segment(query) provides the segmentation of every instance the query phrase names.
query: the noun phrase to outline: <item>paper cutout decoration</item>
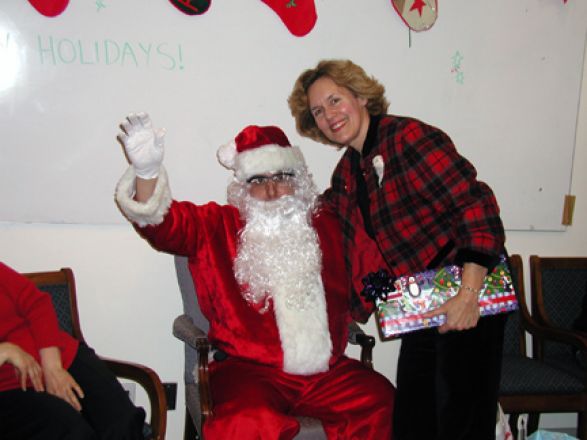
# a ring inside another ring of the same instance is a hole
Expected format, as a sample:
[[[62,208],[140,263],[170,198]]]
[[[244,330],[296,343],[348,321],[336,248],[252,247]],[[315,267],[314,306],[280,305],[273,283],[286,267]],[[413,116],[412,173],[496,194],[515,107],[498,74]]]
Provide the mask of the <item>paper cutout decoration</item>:
[[[29,0],[29,3],[41,14],[47,17],[54,17],[60,15],[66,8],[68,6],[69,0]]]
[[[438,11],[437,0],[392,0],[393,7],[404,22],[409,28],[415,31],[425,31],[432,27],[436,20],[438,15]]]
[[[200,15],[204,13],[209,9],[211,1],[205,0],[169,0],[177,9],[187,15]]]
[[[276,13],[290,32],[296,36],[301,37],[309,33],[313,28],[317,20],[317,16],[315,7],[314,0],[261,0]]]

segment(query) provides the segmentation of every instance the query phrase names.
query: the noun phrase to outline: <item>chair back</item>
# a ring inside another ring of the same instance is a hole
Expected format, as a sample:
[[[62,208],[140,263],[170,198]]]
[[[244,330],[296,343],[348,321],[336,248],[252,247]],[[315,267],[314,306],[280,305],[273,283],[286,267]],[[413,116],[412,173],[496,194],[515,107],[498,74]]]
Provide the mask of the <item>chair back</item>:
[[[532,282],[532,289],[535,301],[533,305],[533,312],[536,312],[538,317],[553,326],[569,330],[574,322],[579,316],[584,306],[583,302],[587,293],[587,258],[573,257],[540,257],[533,254],[530,258]]]
[[[197,436],[202,439],[202,427],[203,417],[201,412],[202,410],[199,388],[196,382],[194,371],[198,363],[198,351],[191,345],[184,342],[184,373],[186,412],[185,417],[184,439],[187,439],[193,436]],[[184,314],[188,316],[196,326],[206,333],[209,329],[209,323],[202,313],[198,301],[195,288],[188,264],[188,258],[183,256],[174,255],[174,263],[182,300]]]
[[[522,322],[522,317],[523,313],[527,313],[523,275],[523,263],[520,255],[514,254],[509,257],[509,264],[512,280],[518,303],[519,309],[509,314],[506,323],[504,331],[503,354],[514,356],[526,355],[526,345],[524,328]]]
[[[574,332],[573,323],[583,315],[587,320],[587,257],[540,257],[533,254],[530,259],[532,290],[532,307],[533,315],[543,325]],[[573,359],[574,355],[566,344],[552,343],[542,343],[536,340],[535,349],[539,355],[546,359],[557,359],[560,363]]]
[[[37,285],[38,289],[49,294],[51,298],[57,317],[61,329],[65,331],[78,340],[85,341],[80,326],[76,297],[75,281],[71,268],[64,268],[58,271],[54,271],[31,273],[22,274]]]
[[[174,260],[178,283],[181,294],[184,313],[190,317],[196,326],[205,332],[209,331],[209,323],[202,313],[198,301],[192,277],[189,270],[188,261],[187,257],[175,255]],[[197,363],[197,351],[188,344],[184,344],[185,357],[184,370],[184,377],[185,383],[190,384],[195,383],[193,372],[194,367]]]
[[[209,328],[209,322],[202,313],[199,305],[193,282],[193,279],[189,270],[188,261],[187,257],[175,255],[174,260],[178,282],[182,298],[184,313],[191,317],[194,323],[201,329],[207,332]]]

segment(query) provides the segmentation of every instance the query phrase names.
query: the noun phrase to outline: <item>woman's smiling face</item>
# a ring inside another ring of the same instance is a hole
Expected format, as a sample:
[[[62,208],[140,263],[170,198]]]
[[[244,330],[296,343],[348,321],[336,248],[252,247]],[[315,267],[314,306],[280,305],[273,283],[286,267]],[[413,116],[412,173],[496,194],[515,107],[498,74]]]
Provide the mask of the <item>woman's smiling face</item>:
[[[341,146],[350,146],[361,152],[367,133],[369,124],[369,114],[366,107],[367,99],[355,96],[348,88],[339,86],[329,76],[323,76],[315,81],[308,89],[307,93],[310,110],[319,129],[329,140]]]

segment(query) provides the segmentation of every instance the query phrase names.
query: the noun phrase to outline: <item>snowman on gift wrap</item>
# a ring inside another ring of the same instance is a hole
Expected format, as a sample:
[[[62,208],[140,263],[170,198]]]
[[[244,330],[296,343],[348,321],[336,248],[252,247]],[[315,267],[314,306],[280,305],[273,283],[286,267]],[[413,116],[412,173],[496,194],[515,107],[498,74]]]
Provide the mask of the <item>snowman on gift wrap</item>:
[[[412,276],[411,275],[408,279],[408,293],[409,293],[411,297],[416,298],[420,296],[421,292],[420,286],[419,285],[416,281],[416,279]]]
[[[429,309],[431,302],[431,298],[427,295],[421,296],[422,290],[420,284],[416,278],[410,275],[405,282],[405,289],[409,295],[404,296],[404,309],[406,312],[417,313],[421,313],[426,311]]]

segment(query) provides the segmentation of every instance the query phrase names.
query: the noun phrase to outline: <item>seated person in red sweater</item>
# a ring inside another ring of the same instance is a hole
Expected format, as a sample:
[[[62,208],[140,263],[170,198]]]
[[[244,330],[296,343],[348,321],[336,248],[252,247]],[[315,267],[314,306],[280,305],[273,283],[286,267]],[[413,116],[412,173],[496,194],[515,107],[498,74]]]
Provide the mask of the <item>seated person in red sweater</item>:
[[[0,262],[0,438],[24,440],[34,439],[45,440],[70,439],[80,440],[91,439],[126,440],[143,438],[142,430],[145,416],[144,410],[134,406],[114,375],[86,344],[81,343],[59,328],[57,318],[49,295],[37,289],[33,282]]]

